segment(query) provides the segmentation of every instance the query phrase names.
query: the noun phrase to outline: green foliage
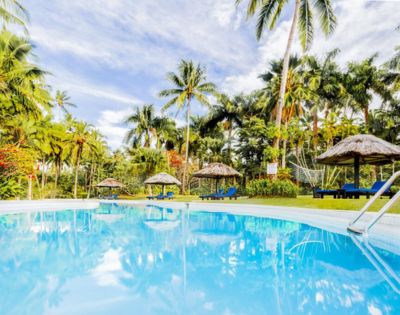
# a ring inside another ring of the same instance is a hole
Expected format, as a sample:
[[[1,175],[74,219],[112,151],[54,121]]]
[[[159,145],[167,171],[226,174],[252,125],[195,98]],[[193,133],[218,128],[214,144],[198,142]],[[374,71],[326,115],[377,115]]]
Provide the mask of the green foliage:
[[[296,198],[299,192],[299,188],[291,181],[287,179],[281,180],[259,179],[261,180],[254,180],[250,181],[247,187],[247,194],[251,197],[283,197]]]
[[[22,188],[15,179],[9,178],[0,177],[0,199],[4,200],[12,198],[18,196],[23,192]]]

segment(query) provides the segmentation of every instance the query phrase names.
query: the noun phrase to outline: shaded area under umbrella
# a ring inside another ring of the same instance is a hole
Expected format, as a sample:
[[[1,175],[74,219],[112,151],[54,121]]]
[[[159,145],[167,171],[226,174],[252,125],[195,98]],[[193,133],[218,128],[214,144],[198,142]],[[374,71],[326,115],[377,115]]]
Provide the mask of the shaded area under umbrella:
[[[388,164],[400,159],[400,146],[395,145],[372,135],[366,134],[357,135],[348,137],[338,143],[316,158],[318,163],[329,165],[340,165],[345,166],[354,165],[354,184],[357,189],[359,187],[360,169],[360,165],[368,164],[375,165],[381,165]]]
[[[125,185],[119,181],[115,179],[111,178],[108,178],[104,180],[96,185],[96,187],[100,187],[98,188],[104,187],[109,188],[109,194],[111,197],[111,192],[113,188],[121,188],[125,187]]]
[[[218,188],[219,180],[223,178],[232,178],[241,177],[241,174],[237,171],[231,167],[225,164],[221,163],[211,163],[206,166],[200,170],[195,172],[192,177],[203,178],[211,178],[216,179],[216,193],[218,193]]]
[[[168,185],[174,185],[181,186],[181,182],[177,179],[171,175],[163,172],[155,175],[149,178],[144,181],[144,184],[151,185],[162,185],[162,191],[164,195],[165,193],[165,186]]]

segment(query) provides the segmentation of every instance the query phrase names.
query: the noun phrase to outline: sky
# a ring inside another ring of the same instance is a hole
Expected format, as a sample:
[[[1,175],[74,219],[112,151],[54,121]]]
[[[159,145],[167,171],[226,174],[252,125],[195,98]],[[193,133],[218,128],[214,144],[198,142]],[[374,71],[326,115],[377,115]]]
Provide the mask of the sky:
[[[287,41],[292,5],[288,7],[274,30],[266,32],[259,42],[255,36],[255,18],[248,20],[245,14],[246,1],[238,8],[234,0],[53,0],[21,1],[30,13],[29,32],[35,47],[35,61],[50,73],[48,80],[54,95],[56,90],[66,90],[72,101],[77,107],[70,110],[75,117],[88,121],[101,130],[112,150],[122,146],[127,127],[122,122],[137,105],[154,104],[159,113],[166,100],[158,97],[159,90],[171,87],[166,79],[166,72],[175,71],[180,59],[191,59],[207,67],[208,79],[217,85],[219,90],[232,95],[249,92],[263,86],[257,75],[267,71],[270,60],[282,58]],[[400,23],[400,0],[339,0],[334,1],[338,24],[334,34],[326,39],[317,28],[310,53],[323,57],[329,51],[338,47],[341,51],[336,60],[344,67],[348,61],[357,61],[379,52],[378,64],[391,57],[396,46],[400,44],[400,31],[394,31]],[[194,112],[201,115],[206,114],[206,109],[197,106]],[[302,53],[296,37],[294,53]],[[178,125],[183,124],[183,117],[176,116]]]

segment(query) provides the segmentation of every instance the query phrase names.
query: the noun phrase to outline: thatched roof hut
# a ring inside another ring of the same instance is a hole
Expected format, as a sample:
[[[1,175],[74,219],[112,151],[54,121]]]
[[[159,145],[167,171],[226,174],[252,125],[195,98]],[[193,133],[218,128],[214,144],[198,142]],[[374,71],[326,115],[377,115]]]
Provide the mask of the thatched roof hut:
[[[198,171],[193,174],[194,177],[203,178],[212,178],[216,179],[227,178],[240,177],[241,175],[240,173],[231,167],[222,163],[211,163],[206,166],[202,169]]]
[[[96,187],[102,187],[115,188],[119,188],[124,187],[124,184],[115,179],[111,178],[108,178],[104,180],[96,185]]]
[[[329,165],[354,165],[354,183],[357,188],[359,185],[359,166],[364,164],[381,165],[390,163],[400,159],[400,146],[395,145],[381,139],[372,135],[367,134],[363,135],[359,135],[351,136],[341,141],[337,144],[329,149],[324,153],[317,157],[316,162]]]
[[[206,166],[200,170],[195,172],[192,176],[199,178],[211,178],[216,179],[216,184],[215,188],[216,194],[218,191],[218,183],[221,178],[234,178],[239,177],[242,175],[240,173],[231,167],[222,163],[211,163]]]
[[[172,176],[166,173],[159,173],[149,178],[144,181],[144,184],[149,184],[149,185],[153,184],[158,185],[176,185],[180,186],[181,184],[181,182],[179,180]]]
[[[331,165],[353,165],[356,157],[359,156],[359,164],[366,164],[381,165],[391,163],[395,160],[400,159],[400,146],[395,145],[372,135],[357,135],[348,137],[329,149],[324,153],[316,158],[319,163]]]

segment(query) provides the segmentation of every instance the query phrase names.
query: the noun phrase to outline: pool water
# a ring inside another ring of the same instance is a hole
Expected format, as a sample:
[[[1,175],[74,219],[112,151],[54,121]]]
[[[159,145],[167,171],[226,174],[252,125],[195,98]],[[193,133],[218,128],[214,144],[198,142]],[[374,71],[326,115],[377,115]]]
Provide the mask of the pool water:
[[[0,216],[0,315],[34,314],[82,314],[87,315],[98,314],[217,314],[221,315],[238,314],[400,314],[400,299],[396,278],[400,273],[400,256],[364,243],[356,239],[294,222],[249,216],[240,216],[224,213],[190,212],[150,206],[122,206],[105,204],[94,210],[75,210],[52,212],[35,212]],[[384,262],[386,268],[383,272],[375,261]]]

